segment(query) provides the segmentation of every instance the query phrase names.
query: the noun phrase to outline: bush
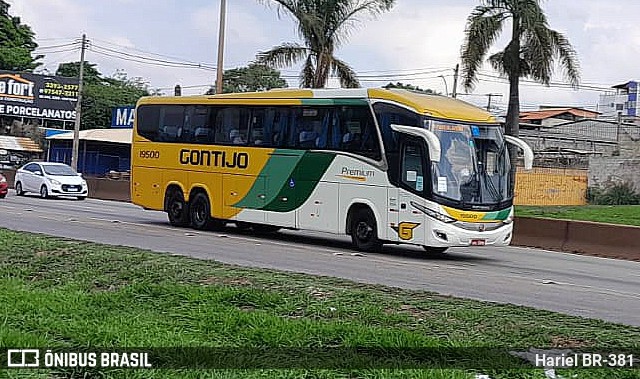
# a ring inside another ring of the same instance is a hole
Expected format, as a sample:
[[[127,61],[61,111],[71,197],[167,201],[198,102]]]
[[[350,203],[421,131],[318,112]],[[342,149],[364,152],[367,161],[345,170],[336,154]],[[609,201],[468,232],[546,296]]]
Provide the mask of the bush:
[[[605,188],[595,187],[589,187],[587,194],[588,201],[590,204],[601,205],[636,205],[640,204],[640,194],[636,192],[633,184],[629,182],[615,184]]]

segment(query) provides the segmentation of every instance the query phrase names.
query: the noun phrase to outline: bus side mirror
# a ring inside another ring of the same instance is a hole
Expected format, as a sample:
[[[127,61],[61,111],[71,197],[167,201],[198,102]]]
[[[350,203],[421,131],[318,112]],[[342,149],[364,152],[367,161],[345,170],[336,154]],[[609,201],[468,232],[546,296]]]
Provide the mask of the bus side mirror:
[[[411,135],[416,136],[425,140],[429,149],[429,157],[431,162],[439,162],[441,155],[441,145],[439,139],[436,134],[429,130],[422,128],[411,126],[400,125],[394,124],[389,125],[393,131]]]
[[[534,156],[533,152],[531,148],[527,143],[520,139],[509,135],[505,135],[504,137],[507,142],[516,146],[522,149],[524,153],[524,165],[525,170],[531,170],[532,168]]]

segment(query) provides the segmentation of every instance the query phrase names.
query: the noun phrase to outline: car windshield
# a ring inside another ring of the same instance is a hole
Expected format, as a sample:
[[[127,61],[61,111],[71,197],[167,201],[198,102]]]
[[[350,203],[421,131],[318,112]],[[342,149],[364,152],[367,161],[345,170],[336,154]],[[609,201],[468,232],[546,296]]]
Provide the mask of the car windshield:
[[[485,205],[500,203],[509,197],[509,188],[508,184],[510,167],[506,144],[499,125],[471,125],[448,122],[433,121],[430,128],[440,139],[442,153],[440,161],[432,163],[432,182],[434,194],[466,204]]]
[[[77,174],[71,167],[63,165],[42,165],[43,168],[45,173],[49,175],[60,176],[77,176]]]

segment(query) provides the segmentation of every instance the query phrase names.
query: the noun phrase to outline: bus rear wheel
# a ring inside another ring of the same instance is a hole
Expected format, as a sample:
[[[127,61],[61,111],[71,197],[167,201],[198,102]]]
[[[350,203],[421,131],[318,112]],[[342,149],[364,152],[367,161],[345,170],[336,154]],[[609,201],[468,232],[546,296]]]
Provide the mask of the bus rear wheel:
[[[382,245],[381,241],[378,239],[377,230],[377,226],[375,218],[372,212],[368,209],[358,209],[352,219],[350,231],[352,242],[355,248],[361,251],[377,251],[381,249]]]
[[[167,198],[166,209],[169,221],[171,225],[179,227],[184,227],[189,225],[190,219],[189,207],[187,202],[185,200],[182,191],[178,190],[172,190],[168,193]]]
[[[448,247],[436,247],[426,246],[422,246],[425,251],[429,254],[435,254],[433,255],[439,254],[443,254],[447,249],[448,251]]]
[[[189,218],[191,227],[199,230],[203,230],[211,228],[213,221],[211,217],[210,209],[210,203],[208,197],[205,193],[200,192],[195,195],[190,203],[189,207]]]

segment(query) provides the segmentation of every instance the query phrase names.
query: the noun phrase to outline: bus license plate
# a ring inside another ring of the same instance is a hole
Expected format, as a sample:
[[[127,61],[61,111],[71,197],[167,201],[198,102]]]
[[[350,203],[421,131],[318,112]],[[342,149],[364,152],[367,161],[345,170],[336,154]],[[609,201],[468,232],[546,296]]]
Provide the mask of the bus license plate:
[[[486,241],[483,239],[473,239],[475,240],[471,240],[471,246],[485,246]]]

